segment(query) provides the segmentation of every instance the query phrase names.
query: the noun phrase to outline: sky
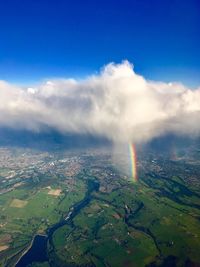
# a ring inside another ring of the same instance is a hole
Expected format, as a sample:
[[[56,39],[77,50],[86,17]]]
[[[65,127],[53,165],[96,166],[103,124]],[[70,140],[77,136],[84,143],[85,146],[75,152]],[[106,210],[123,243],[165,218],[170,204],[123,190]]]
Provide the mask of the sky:
[[[126,59],[133,64],[136,72],[142,75],[147,79],[167,82],[178,81],[194,88],[200,85],[200,0],[92,0],[17,0],[0,0],[0,79],[16,84],[34,84],[46,79],[65,78],[72,77],[78,79],[97,73],[102,67],[111,62],[119,63]]]

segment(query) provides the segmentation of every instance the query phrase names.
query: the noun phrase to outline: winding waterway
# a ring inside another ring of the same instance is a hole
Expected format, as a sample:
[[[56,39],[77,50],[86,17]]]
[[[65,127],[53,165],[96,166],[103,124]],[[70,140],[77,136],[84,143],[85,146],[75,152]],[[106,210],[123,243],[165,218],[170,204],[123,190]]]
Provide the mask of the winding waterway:
[[[92,199],[92,192],[100,190],[99,189],[99,183],[96,181],[92,180],[88,180],[87,182],[87,186],[88,188],[85,196],[84,199],[77,203],[72,207],[71,208],[68,214],[59,222],[48,229],[47,234],[46,236],[42,235],[36,235],[34,238],[31,246],[24,255],[23,255],[15,266],[16,267],[26,267],[32,263],[35,262],[42,262],[49,261],[47,250],[47,246],[49,241],[50,246],[53,247],[53,243],[52,238],[55,231],[61,227],[67,224],[72,224],[72,221],[75,216],[80,212],[80,210],[87,206]]]

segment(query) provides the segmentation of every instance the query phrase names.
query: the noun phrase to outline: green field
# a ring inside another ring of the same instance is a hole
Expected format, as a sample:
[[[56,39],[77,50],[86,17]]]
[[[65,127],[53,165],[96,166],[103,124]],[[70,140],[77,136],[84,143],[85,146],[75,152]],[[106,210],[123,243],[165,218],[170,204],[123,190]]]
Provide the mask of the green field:
[[[52,257],[59,258],[63,264],[72,264],[85,266],[92,264],[99,266],[146,266],[152,264],[152,266],[161,266],[164,262],[171,261],[176,262],[176,266],[185,266],[186,262],[200,262],[200,225],[199,220],[200,214],[200,210],[186,205],[182,205],[166,197],[158,196],[159,191],[162,191],[163,182],[156,189],[152,188],[143,181],[136,184],[127,182],[127,184],[123,183],[123,187],[110,194],[94,193],[91,203],[79,213],[74,220],[74,227],[64,226],[54,233],[54,240],[55,250]],[[197,197],[194,202],[198,202]],[[150,176],[148,181],[150,183]]]
[[[48,194],[50,190],[47,188],[40,188],[36,187],[28,188],[24,187],[7,193],[0,196],[0,221],[1,225],[0,232],[0,246],[5,244],[5,238],[7,237],[6,245],[10,248],[0,253],[0,266],[4,266],[6,258],[11,258],[21,252],[25,248],[30,245],[34,235],[38,233],[45,234],[47,229],[52,225],[58,222],[61,218],[67,214],[71,206],[84,197],[85,191],[85,184],[78,179],[76,185],[74,192],[67,192],[61,183],[60,184],[56,181],[51,187],[58,188],[62,188],[63,192],[58,196]],[[11,259],[11,267],[13,263]],[[23,205],[20,207],[19,203]]]
[[[177,172],[164,175],[151,170],[151,164],[145,173],[140,170],[138,183],[134,183],[130,177],[125,175],[113,166],[112,161],[105,160],[105,155],[88,156],[80,157],[84,166],[76,173],[76,168],[72,167],[74,177],[65,175],[67,171],[71,176],[71,171],[68,167],[62,173],[65,163],[58,163],[59,175],[50,172],[46,175],[40,175],[38,179],[31,180],[17,188],[0,195],[0,266],[12,267],[32,243],[34,236],[38,234],[49,235],[49,230],[60,222],[65,222],[54,230],[48,240],[48,261],[42,262],[32,262],[30,266],[35,267],[116,267],[200,267],[200,207],[199,180],[190,180],[190,176],[185,177],[184,164],[176,163]],[[9,173],[9,169],[1,169],[2,174]],[[70,219],[66,221],[65,218],[69,215]],[[171,163],[167,162],[169,169]]]

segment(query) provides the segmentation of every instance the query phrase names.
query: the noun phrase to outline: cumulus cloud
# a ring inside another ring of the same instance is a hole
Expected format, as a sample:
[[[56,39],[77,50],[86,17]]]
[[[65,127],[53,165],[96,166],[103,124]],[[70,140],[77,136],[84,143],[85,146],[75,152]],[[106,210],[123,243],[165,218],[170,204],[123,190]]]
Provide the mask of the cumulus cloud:
[[[35,131],[42,131],[47,128],[52,128],[64,133],[70,132],[75,133],[87,133],[106,137],[113,141],[130,142],[140,142],[147,141],[155,137],[168,133],[195,135],[200,134],[200,88],[193,90],[178,83],[169,83],[150,81],[135,73],[133,67],[127,60],[119,64],[111,63],[105,66],[99,74],[90,76],[83,80],[68,79],[64,80],[51,80],[31,88],[20,88],[0,80],[0,127],[8,127],[32,130]]]

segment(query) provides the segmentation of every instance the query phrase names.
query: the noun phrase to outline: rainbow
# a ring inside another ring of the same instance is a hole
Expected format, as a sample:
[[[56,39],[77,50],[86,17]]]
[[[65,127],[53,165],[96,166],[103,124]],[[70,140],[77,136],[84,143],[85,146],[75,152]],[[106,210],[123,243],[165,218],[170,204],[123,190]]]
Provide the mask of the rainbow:
[[[137,173],[137,166],[136,162],[137,164],[136,150],[134,144],[131,144],[130,142],[129,146],[130,162],[131,171],[131,175],[133,179],[134,183],[135,182],[138,180]]]

